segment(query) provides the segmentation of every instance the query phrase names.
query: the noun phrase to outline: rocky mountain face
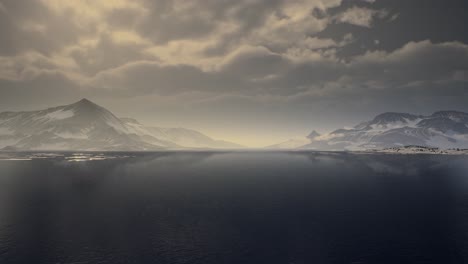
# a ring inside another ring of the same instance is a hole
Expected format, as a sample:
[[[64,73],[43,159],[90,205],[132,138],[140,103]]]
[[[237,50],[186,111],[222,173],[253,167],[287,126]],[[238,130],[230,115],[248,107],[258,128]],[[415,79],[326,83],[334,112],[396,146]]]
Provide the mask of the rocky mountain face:
[[[126,151],[131,150],[149,150],[195,148],[237,148],[242,147],[233,143],[215,140],[197,131],[181,128],[168,128],[146,127],[134,119],[124,118],[119,118],[106,109],[86,99],[82,99],[74,104],[50,108],[38,111],[18,112],[6,112],[0,113],[0,149],[15,150],[114,150]]]
[[[468,148],[468,113],[453,111],[438,111],[429,116],[416,115],[405,113],[386,113],[378,115],[372,120],[357,125],[350,129],[339,129],[325,135],[318,136],[314,133],[312,139],[309,135],[310,142],[300,147],[307,149],[336,150],[352,150],[379,149],[406,146],[413,145],[431,147],[435,147],[443,149],[456,148]]]

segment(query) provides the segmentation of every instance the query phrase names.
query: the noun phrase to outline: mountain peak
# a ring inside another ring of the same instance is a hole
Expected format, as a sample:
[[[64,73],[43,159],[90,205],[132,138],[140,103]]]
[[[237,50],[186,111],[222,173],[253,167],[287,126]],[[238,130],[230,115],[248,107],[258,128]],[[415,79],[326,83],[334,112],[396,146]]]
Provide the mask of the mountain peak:
[[[312,139],[316,138],[317,137],[321,135],[315,130],[313,130],[307,137],[307,138]]]
[[[76,108],[81,109],[97,109],[101,108],[100,106],[89,100],[85,98],[84,98],[79,101],[69,106],[71,106],[76,109]]]
[[[464,126],[468,125],[468,113],[466,113],[458,111],[439,111],[434,113],[429,117],[437,119],[448,119],[454,122],[463,123],[464,123]]]
[[[412,114],[406,113],[391,112],[387,112],[378,115],[372,120],[370,124],[382,124],[396,122],[401,122],[406,123],[408,119],[409,120],[414,120],[418,118],[418,116]]]
[[[81,100],[75,103],[76,104],[84,105],[88,104],[89,106],[89,104],[93,105],[97,105],[96,104],[86,98],[82,98]]]

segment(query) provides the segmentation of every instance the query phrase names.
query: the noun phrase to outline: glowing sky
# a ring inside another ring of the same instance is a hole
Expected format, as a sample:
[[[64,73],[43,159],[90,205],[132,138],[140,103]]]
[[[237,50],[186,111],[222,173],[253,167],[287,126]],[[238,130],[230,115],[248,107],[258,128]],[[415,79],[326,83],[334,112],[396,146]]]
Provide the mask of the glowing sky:
[[[468,111],[468,64],[467,1],[413,0],[200,0],[104,0],[100,1],[24,0],[0,0],[0,110],[30,110],[71,103],[85,97],[107,108],[119,116],[136,118],[145,124],[194,128],[211,136],[251,146],[262,146],[279,142],[295,136],[307,135],[312,129],[325,132],[334,128],[352,125],[382,112],[397,111],[425,114],[444,109]]]

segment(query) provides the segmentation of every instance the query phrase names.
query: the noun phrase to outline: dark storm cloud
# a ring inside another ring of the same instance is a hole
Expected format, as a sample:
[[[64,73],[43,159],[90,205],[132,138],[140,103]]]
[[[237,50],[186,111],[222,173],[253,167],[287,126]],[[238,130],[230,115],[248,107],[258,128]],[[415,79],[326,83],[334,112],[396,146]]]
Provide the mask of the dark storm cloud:
[[[183,39],[203,38],[208,36],[224,25],[229,26],[229,24],[233,25],[237,28],[236,33],[228,36],[231,41],[238,42],[237,38],[241,38],[246,36],[259,27],[264,27],[269,17],[274,16],[280,19],[289,19],[291,14],[286,13],[288,8],[295,5],[299,5],[307,11],[311,12],[319,6],[321,8],[332,7],[338,4],[341,0],[332,0],[328,1],[318,0],[295,0],[291,1],[277,0],[261,0],[251,1],[247,0],[233,1],[218,1],[208,0],[180,1],[166,0],[148,1],[144,0],[143,5],[148,11],[147,16],[137,22],[136,30],[148,37],[157,43]]]
[[[191,105],[193,113],[212,115],[229,112],[235,115],[232,106],[239,102],[254,114],[275,112],[276,118],[282,115],[286,124],[288,116],[296,118],[298,123],[308,122],[301,114],[308,110],[354,115],[385,110],[429,111],[452,105],[459,110],[468,110],[462,102],[467,99],[468,65],[468,37],[465,26],[468,22],[464,12],[467,6],[466,1],[456,0],[440,1],[348,0],[261,0],[223,1],[207,0],[185,1],[180,0],[134,1],[119,0],[97,1],[63,1],[55,0],[21,1],[0,0],[0,82],[0,111],[12,107],[25,108],[77,99],[82,96],[107,100],[111,106],[123,98],[147,103],[148,98],[164,101],[166,111],[180,111],[179,105]],[[230,116],[236,120],[243,120],[240,110],[237,116]],[[180,120],[189,119],[181,114]]]
[[[323,31],[318,34],[322,37],[327,37],[336,39],[348,32],[352,32],[357,41],[340,50],[340,56],[350,56],[364,53],[368,50],[380,50],[391,51],[400,48],[408,42],[414,42],[426,40],[430,40],[435,43],[458,41],[464,43],[468,43],[468,33],[465,25],[468,24],[468,18],[465,13],[468,7],[468,2],[464,0],[448,0],[444,1],[434,0],[415,0],[407,1],[379,0],[372,3],[367,3],[357,0],[350,1],[344,1],[340,7],[334,8],[328,11],[333,15],[338,15],[347,9],[355,7],[370,8],[376,10],[384,10],[389,13],[385,19],[378,19],[374,20],[374,26],[370,28],[357,27],[349,24],[336,23],[332,24]]]
[[[195,67],[187,65],[170,66],[162,66],[156,63],[140,63],[127,65],[117,69],[102,73],[93,80],[94,86],[114,90],[125,90],[129,93],[155,93],[171,94],[184,92],[197,91],[242,94],[258,94],[267,93],[275,95],[293,95],[305,92],[313,94],[318,98],[322,96],[339,96],[355,92],[363,95],[370,90],[392,90],[403,86],[407,89],[427,85],[427,83],[439,84],[440,90],[450,94],[452,87],[446,83],[467,81],[468,65],[468,45],[457,42],[435,44],[427,41],[409,43],[397,50],[389,53],[381,51],[371,52],[354,57],[348,62],[330,58],[317,57],[302,61],[298,61],[286,55],[282,56],[271,52],[264,48],[247,48],[237,52],[231,57],[226,60],[218,70],[205,72]],[[399,90],[402,97],[410,94]]]

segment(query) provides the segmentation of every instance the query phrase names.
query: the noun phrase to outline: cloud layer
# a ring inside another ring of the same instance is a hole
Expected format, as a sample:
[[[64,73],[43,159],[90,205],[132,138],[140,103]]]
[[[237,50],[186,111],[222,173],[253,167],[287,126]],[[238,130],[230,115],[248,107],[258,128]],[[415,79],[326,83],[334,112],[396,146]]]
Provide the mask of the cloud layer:
[[[273,124],[279,120],[266,114],[284,111],[279,116],[302,123],[318,124],[325,117],[314,120],[305,117],[308,110],[311,114],[330,111],[329,117],[338,123],[340,114],[346,108],[357,116],[381,110],[395,111],[404,103],[413,103],[413,111],[430,111],[452,105],[458,108],[468,97],[468,44],[456,37],[433,41],[430,36],[408,41],[393,49],[384,48],[385,42],[371,36],[362,37],[363,32],[371,32],[375,28],[397,25],[400,16],[404,17],[405,11],[377,1],[301,0],[184,1],[180,0],[134,1],[117,0],[107,1],[62,1],[54,0],[26,1],[0,0],[0,32],[4,39],[0,44],[0,110],[19,108],[31,108],[88,97],[103,101],[118,111],[126,112],[130,106],[117,107],[125,100],[144,103],[151,98],[169,113],[159,121],[169,123],[169,116],[182,122],[193,118],[192,114],[205,115],[207,120],[200,119],[200,127],[209,127],[214,121],[225,118],[248,122],[239,114],[230,114],[235,106],[244,106]],[[193,107],[192,113],[184,115],[180,109],[180,104]],[[129,114],[140,115],[154,109],[147,108]]]

